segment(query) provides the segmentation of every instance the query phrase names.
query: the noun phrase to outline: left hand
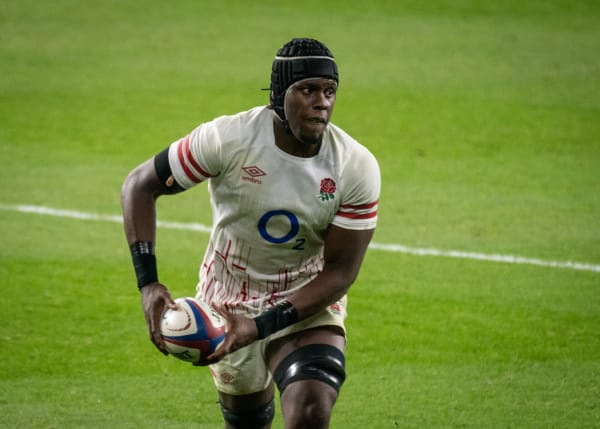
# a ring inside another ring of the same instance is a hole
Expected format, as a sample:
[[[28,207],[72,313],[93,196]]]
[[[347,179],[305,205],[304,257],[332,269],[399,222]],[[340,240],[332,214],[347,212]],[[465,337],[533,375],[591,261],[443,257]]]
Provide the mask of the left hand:
[[[226,331],[224,339],[215,352],[205,358],[192,364],[196,366],[204,366],[218,362],[226,355],[254,342],[258,337],[258,333],[256,325],[253,319],[245,316],[236,314],[224,309],[216,309],[225,320],[226,324]]]

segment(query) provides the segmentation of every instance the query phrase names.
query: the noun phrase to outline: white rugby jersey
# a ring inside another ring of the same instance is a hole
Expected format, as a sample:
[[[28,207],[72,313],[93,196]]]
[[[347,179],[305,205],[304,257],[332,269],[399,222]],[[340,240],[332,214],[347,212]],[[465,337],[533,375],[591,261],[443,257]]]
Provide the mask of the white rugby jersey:
[[[273,305],[314,278],[323,266],[323,249],[325,233],[329,224],[356,230],[376,228],[380,186],[380,174],[377,161],[369,151],[332,123],[327,126],[319,154],[310,158],[295,157],[279,149],[275,143],[273,123],[275,112],[263,106],[231,116],[224,116],[201,125],[190,134],[169,146],[169,160],[174,178],[182,188],[186,189],[208,179],[213,215],[213,229],[200,271],[199,296],[208,302],[251,313]]]

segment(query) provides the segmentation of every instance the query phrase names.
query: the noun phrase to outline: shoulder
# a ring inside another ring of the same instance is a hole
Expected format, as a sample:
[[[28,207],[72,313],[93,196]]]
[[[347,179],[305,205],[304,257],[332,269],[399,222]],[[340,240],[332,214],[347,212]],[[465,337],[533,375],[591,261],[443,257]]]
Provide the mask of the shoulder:
[[[344,193],[342,202],[351,201],[352,204],[367,204],[377,200],[380,192],[381,182],[381,175],[378,161],[372,152],[365,146],[360,143],[340,128],[334,125],[330,125],[330,138],[328,142],[328,150],[330,159],[338,173],[338,178],[343,186]]]
[[[363,230],[374,229],[377,223],[377,215],[381,185],[381,179],[378,161],[368,148],[350,136],[339,127],[332,125],[330,129],[329,149],[339,175],[341,194],[340,206],[334,217],[332,224],[348,230]]]
[[[378,169],[378,162],[376,158],[370,150],[338,126],[330,123],[328,129],[328,139],[327,144],[332,156],[336,159],[337,163],[346,167],[360,169],[369,166],[369,167]]]
[[[206,125],[222,130],[223,132],[228,131],[232,132],[239,131],[244,132],[253,129],[260,129],[265,122],[272,119],[272,112],[265,106],[258,106],[245,111],[230,115],[226,115],[220,116],[209,122]]]

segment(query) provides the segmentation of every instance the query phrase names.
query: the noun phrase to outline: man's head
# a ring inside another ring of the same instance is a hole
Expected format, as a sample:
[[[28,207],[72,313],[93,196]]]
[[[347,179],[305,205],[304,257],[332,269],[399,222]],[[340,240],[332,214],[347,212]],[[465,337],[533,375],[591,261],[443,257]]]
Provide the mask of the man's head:
[[[286,93],[290,86],[299,81],[311,78],[324,78],[334,80],[337,84],[339,80],[337,67],[332,53],[325,45],[315,39],[305,38],[297,38],[291,40],[278,50],[272,66],[270,90],[270,106],[282,120],[286,121],[285,104]]]

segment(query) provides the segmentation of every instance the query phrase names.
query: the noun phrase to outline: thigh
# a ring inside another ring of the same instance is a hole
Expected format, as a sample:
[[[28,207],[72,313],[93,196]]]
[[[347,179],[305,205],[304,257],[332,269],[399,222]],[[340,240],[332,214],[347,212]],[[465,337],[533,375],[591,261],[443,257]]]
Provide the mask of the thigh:
[[[339,390],[345,378],[344,362],[345,338],[340,327],[323,326],[297,332],[273,341],[269,346],[266,355],[269,366],[280,392],[280,403],[286,427],[309,427],[313,429],[328,428],[332,409],[337,399]]]
[[[266,343],[262,341],[257,341],[249,345],[225,356],[221,361],[209,366],[216,387],[219,392],[235,397],[253,394],[253,393],[265,391],[271,383],[271,375],[266,364],[264,357],[264,348]]]
[[[302,347],[314,344],[324,344],[334,346],[344,353],[345,351],[346,341],[344,332],[339,326],[321,326],[297,332],[281,338],[276,339],[270,342],[266,350],[266,359],[269,368],[272,374],[280,363],[289,355]]]

